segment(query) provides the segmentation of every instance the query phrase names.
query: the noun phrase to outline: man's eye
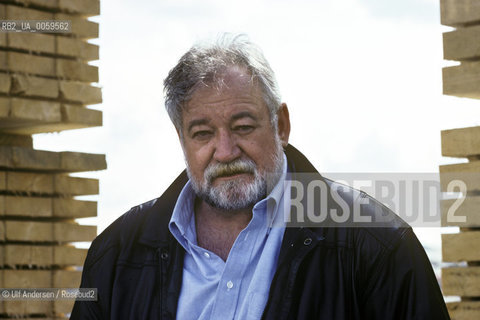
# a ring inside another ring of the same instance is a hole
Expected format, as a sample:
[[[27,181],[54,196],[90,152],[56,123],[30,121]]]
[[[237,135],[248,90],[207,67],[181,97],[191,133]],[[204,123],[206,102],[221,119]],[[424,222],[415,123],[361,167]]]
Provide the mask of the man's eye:
[[[241,133],[247,133],[251,132],[254,128],[253,126],[247,125],[240,125],[242,126],[238,126],[234,127],[234,130]]]
[[[211,131],[201,130],[203,131],[198,131],[193,134],[193,138],[195,138],[200,139],[209,137],[211,135]]]

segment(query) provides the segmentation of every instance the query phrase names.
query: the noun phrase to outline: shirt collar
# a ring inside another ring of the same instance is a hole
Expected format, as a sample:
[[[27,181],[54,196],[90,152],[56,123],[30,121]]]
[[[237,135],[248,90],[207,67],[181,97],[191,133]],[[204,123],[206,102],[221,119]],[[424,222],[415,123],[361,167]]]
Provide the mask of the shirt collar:
[[[194,218],[194,209],[195,193],[189,179],[178,196],[169,224],[169,229],[172,234],[187,251],[189,251],[189,246],[186,239],[191,239],[196,242],[196,236]]]
[[[276,184],[266,197],[255,204],[253,208],[254,213],[258,209],[266,208],[267,218],[267,223],[270,229],[277,215],[278,211],[278,207],[283,200],[285,191],[284,184],[286,178],[287,170],[287,159],[284,153],[283,155],[282,174]]]

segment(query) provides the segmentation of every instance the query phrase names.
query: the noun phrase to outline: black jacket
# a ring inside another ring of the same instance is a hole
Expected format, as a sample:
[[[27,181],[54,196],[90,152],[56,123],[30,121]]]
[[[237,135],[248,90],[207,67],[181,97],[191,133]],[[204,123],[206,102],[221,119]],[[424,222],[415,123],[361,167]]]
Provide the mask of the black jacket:
[[[263,315],[264,319],[442,319],[449,319],[445,304],[428,258],[410,227],[399,218],[393,218],[388,227],[380,228],[331,228],[287,227],[281,249],[277,270],[273,279],[267,304]],[[81,286],[85,288],[98,288],[98,302],[76,302],[70,319],[174,319],[181,286],[184,252],[167,228],[177,197],[188,179],[183,172],[160,198],[133,208],[114,222],[93,241],[84,266]],[[306,158],[291,146],[285,149],[290,173],[314,172],[330,186],[332,182],[320,176]],[[381,207],[385,215],[385,208],[373,200],[372,206]],[[379,210],[371,210],[370,214],[378,214]],[[350,206],[354,200],[347,197]],[[395,215],[388,210],[387,215]]]

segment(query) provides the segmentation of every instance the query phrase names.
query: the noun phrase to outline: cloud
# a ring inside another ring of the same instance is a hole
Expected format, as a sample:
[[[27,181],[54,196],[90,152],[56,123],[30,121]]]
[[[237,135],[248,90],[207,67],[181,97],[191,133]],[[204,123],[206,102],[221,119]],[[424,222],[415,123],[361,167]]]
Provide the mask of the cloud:
[[[420,23],[439,23],[439,16],[440,12],[439,5],[439,1],[421,0],[359,0],[361,4],[365,6],[373,17],[383,19],[410,19]]]

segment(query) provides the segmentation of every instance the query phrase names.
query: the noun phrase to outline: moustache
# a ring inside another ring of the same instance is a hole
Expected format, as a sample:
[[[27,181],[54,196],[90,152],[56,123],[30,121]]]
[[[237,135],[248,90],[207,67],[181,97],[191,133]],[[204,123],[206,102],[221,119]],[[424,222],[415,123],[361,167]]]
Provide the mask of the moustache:
[[[237,174],[245,173],[250,174],[254,174],[256,169],[255,163],[251,160],[243,160],[239,159],[229,163],[220,163],[212,164],[208,166],[205,172],[205,177],[206,181],[211,181],[214,179],[219,177],[230,176]]]

